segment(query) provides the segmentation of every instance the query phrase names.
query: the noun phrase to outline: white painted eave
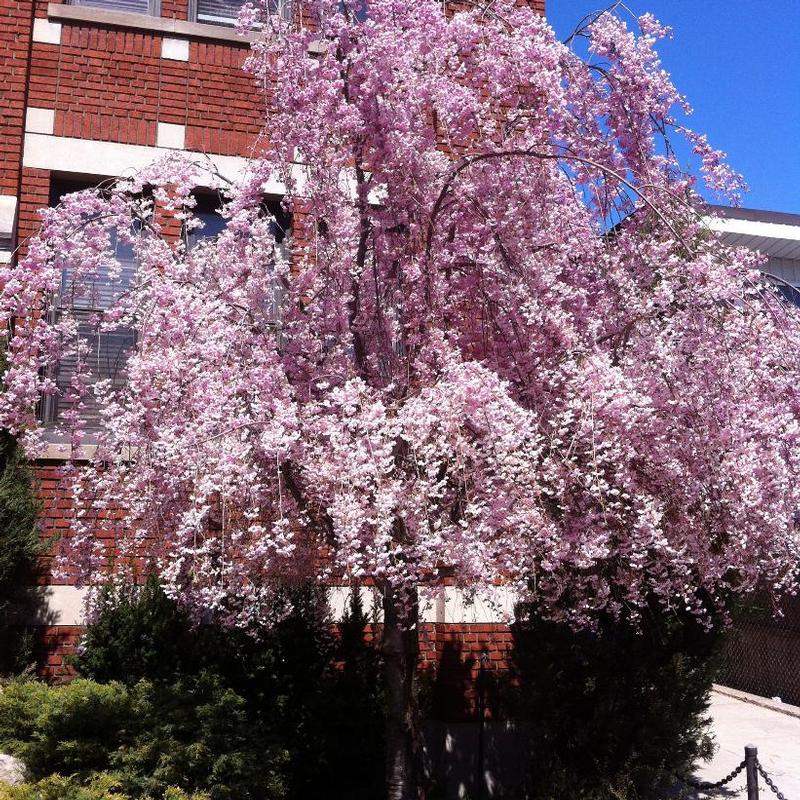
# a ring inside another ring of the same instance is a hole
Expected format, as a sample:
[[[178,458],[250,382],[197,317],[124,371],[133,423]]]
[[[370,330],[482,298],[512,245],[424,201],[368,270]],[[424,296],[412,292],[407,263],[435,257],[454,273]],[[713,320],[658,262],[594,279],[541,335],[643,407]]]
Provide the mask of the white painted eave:
[[[796,259],[800,258],[800,226],[773,222],[738,219],[731,217],[708,217],[706,221],[710,229],[721,233],[724,244],[731,246],[741,246],[756,250],[766,255],[779,258]]]

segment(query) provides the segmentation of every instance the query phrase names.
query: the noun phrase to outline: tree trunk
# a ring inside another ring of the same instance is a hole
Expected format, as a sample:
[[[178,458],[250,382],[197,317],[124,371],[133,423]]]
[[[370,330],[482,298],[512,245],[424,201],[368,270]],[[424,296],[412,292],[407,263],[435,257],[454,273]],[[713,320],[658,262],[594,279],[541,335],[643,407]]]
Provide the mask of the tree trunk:
[[[418,636],[418,597],[416,591],[395,590],[388,585],[383,592],[384,623],[382,647],[386,702],[386,776],[387,800],[418,800],[421,795],[421,758],[416,687],[416,673],[419,647]]]

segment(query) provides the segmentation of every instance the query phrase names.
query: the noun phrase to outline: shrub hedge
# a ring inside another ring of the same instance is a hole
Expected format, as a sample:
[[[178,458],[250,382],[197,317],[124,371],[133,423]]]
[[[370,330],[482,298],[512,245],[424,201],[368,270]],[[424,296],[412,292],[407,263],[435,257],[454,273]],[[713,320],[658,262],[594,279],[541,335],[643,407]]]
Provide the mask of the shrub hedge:
[[[381,795],[383,778],[382,701],[378,656],[364,641],[365,616],[356,600],[336,637],[332,630],[321,591],[307,588],[286,594],[286,616],[269,635],[257,636],[210,625],[193,626],[184,612],[151,579],[141,588],[109,589],[73,663],[83,677],[56,688],[30,680],[11,681],[0,694],[0,749],[22,758],[35,785],[92,790],[101,775],[110,775],[116,783],[110,789],[101,782],[99,791],[120,792],[133,800],[161,797],[176,788],[188,794],[202,792],[211,800],[277,800],[300,797],[369,799]],[[65,785],[60,776],[74,776]]]
[[[690,615],[666,614],[651,608],[638,626],[603,616],[596,630],[575,631],[568,626],[544,621],[529,609],[523,609],[514,630],[517,689],[511,695],[530,732],[528,780],[524,797],[534,800],[568,797],[572,800],[646,800],[666,796],[675,782],[675,773],[689,774],[695,761],[712,755],[713,743],[707,711],[720,648],[721,627],[705,631]]]

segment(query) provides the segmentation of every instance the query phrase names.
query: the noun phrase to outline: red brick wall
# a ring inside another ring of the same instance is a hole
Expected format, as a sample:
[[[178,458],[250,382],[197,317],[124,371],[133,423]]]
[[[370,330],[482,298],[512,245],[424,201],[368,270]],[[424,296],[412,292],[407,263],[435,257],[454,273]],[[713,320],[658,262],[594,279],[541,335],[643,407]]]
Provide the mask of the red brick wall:
[[[0,84],[2,88],[2,102],[0,106],[0,194],[17,195],[21,158],[29,58],[30,37],[32,21],[32,5],[24,0],[0,0]]]
[[[512,635],[508,626],[500,624],[437,624],[427,623],[420,626],[420,659],[419,664],[421,679],[426,686],[431,705],[426,711],[431,718],[452,722],[474,721],[477,707],[481,654],[486,653],[490,657],[485,667],[486,701],[486,717],[491,718],[503,701],[493,692],[498,678],[505,678],[508,672],[512,645]],[[74,677],[75,673],[69,662],[70,656],[75,654],[84,628],[72,626],[40,627],[37,631],[34,650],[39,666],[39,676],[54,682],[61,682]],[[365,638],[377,645],[380,639],[380,626],[376,626]]]
[[[198,41],[191,43],[186,95],[187,101],[182,119],[162,119],[187,125],[186,147],[191,150],[228,155],[248,155],[261,129],[264,117],[264,95],[253,90],[253,79],[241,69],[249,50]]]

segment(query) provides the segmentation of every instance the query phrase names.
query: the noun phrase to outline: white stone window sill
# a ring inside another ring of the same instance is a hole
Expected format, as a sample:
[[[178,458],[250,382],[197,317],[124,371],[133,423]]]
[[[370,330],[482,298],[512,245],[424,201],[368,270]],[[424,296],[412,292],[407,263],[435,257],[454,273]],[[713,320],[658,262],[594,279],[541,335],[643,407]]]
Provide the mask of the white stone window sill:
[[[183,36],[189,38],[219,41],[247,46],[258,38],[256,34],[240,35],[233,29],[217,25],[185,21],[129,12],[111,10],[88,6],[70,5],[50,2],[48,6],[48,18],[52,20],[82,22],[168,34],[172,36]]]

